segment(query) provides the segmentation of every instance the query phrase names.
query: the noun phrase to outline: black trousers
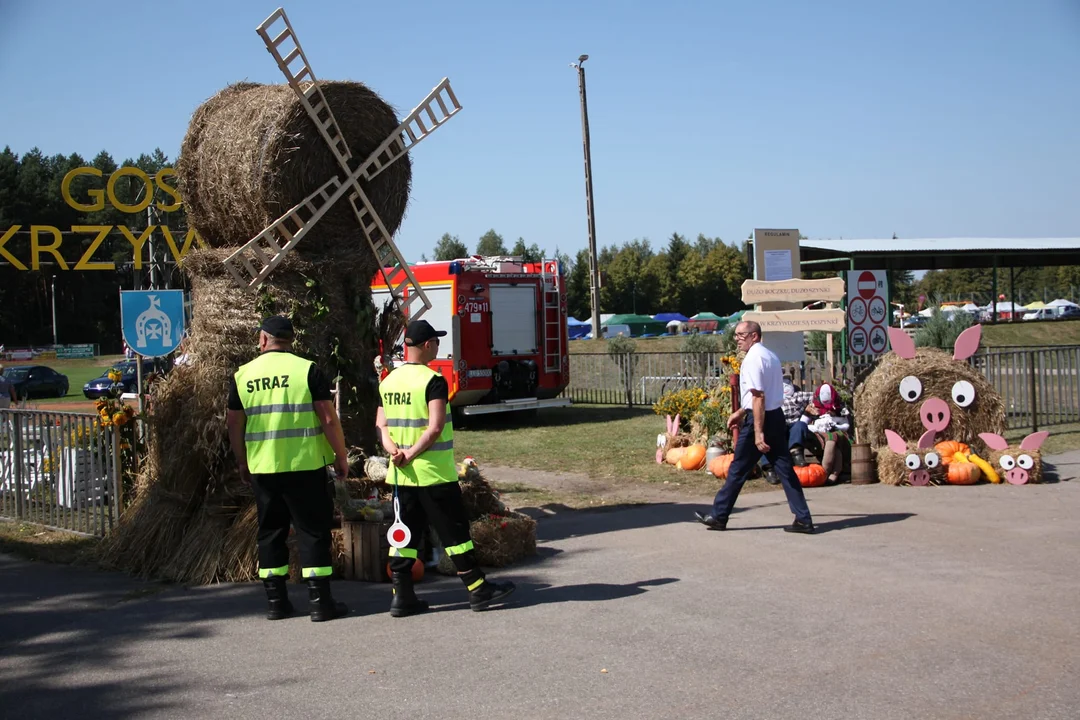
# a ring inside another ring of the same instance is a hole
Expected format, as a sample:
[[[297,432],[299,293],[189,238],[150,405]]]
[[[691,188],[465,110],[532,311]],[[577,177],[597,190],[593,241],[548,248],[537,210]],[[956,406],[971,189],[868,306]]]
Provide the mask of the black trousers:
[[[776,409],[765,412],[763,427],[765,441],[770,447],[767,458],[780,479],[791,511],[800,522],[811,523],[811,516],[802,487],[795,474],[788,448],[788,432],[782,410]],[[719,519],[727,519],[734,508],[737,497],[755,465],[762,456],[755,443],[753,419],[753,413],[748,411],[742,424],[726,480],[714,499],[713,516]]]
[[[273,575],[286,574],[289,561],[287,541],[291,524],[295,529],[300,560],[304,577],[309,577],[314,569],[316,576],[328,576],[332,570],[331,531],[333,520],[333,502],[328,491],[328,476],[324,467],[316,470],[270,474],[252,475],[259,522],[257,534],[260,576],[273,569]]]
[[[411,539],[408,547],[400,550],[391,547],[390,565],[393,572],[408,573],[417,557],[424,529],[429,526],[433,527],[443,547],[459,572],[467,572],[476,568],[475,553],[472,548],[469,518],[458,482],[454,481],[433,486],[421,487],[398,486],[398,494],[402,521],[411,531]]]

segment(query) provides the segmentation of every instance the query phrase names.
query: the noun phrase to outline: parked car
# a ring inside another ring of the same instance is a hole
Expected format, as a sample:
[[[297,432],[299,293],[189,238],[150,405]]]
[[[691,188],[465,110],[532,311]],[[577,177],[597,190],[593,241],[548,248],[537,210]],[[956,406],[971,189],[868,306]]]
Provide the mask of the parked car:
[[[112,382],[107,375],[112,370],[119,370],[121,374],[121,383],[124,392],[136,392],[138,383],[136,362],[132,360],[119,363],[103,373],[100,377],[93,379],[84,385],[83,394],[89,399],[96,399],[107,396],[111,390]],[[143,360],[142,369],[144,380],[154,369],[154,362],[150,359]]]
[[[1024,313],[1022,319],[1026,321],[1031,320],[1047,320],[1059,318],[1058,308],[1045,307]]]
[[[35,365],[33,366],[22,366],[8,367],[5,371],[4,375],[15,387],[17,395],[20,400],[32,397],[63,397],[67,394],[69,387],[69,380],[66,376],[46,366]]]
[[[1069,318],[1071,319],[1080,318],[1080,307],[1072,306],[1063,306],[1058,308],[1057,319],[1064,319]]]

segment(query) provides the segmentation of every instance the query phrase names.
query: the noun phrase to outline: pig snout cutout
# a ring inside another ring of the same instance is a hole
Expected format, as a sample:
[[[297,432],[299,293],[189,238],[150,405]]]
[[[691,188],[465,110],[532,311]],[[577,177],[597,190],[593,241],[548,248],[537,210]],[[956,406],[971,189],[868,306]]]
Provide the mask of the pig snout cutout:
[[[934,397],[926,400],[920,407],[920,418],[925,429],[932,432],[943,432],[948,426],[951,419],[951,413],[948,404],[939,398]]]

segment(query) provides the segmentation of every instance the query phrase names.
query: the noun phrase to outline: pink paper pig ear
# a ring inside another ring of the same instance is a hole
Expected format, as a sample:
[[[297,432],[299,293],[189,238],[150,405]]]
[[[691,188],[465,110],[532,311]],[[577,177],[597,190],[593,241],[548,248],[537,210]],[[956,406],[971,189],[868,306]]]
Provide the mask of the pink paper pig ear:
[[[957,338],[954,347],[954,360],[964,360],[975,354],[978,348],[981,338],[981,325],[974,325],[961,333]]]
[[[902,358],[909,359],[914,359],[916,355],[916,348],[913,340],[907,333],[900,329],[890,327],[888,330],[889,338],[893,351]]]
[[[930,449],[934,447],[935,431],[933,430],[927,430],[920,438],[918,442],[918,449]]]
[[[888,445],[889,449],[898,454],[903,454],[907,452],[907,444],[899,434],[887,428],[884,432],[888,441]]]
[[[990,449],[1000,451],[1005,451],[1008,447],[1008,443],[1002,436],[992,433],[980,433],[979,436]]]
[[[1020,445],[1021,450],[1038,450],[1050,433],[1046,431],[1041,431],[1029,435],[1023,439]]]

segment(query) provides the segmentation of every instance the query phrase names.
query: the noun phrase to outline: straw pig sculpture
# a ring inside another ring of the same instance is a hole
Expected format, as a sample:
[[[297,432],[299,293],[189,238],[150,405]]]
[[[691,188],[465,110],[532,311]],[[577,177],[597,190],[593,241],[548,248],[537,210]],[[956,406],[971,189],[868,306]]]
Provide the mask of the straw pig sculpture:
[[[1005,427],[1004,407],[999,394],[983,375],[965,362],[976,353],[981,336],[981,326],[977,325],[966,330],[957,338],[952,355],[933,348],[916,348],[911,338],[902,330],[889,328],[893,352],[886,354],[855,390],[853,403],[862,439],[878,449],[887,446],[886,428],[891,428],[902,437],[918,437],[926,431],[933,431],[939,440],[955,440],[971,445],[978,442],[978,432],[1004,433]]]
[[[1010,445],[1001,435],[990,433],[981,433],[980,436],[989,449],[988,461],[993,466],[1001,469],[1005,481],[1010,484],[1019,485],[1042,482],[1043,478],[1042,460],[1040,449],[1043,443],[1049,435],[1045,430],[1027,435],[1018,446]]]

